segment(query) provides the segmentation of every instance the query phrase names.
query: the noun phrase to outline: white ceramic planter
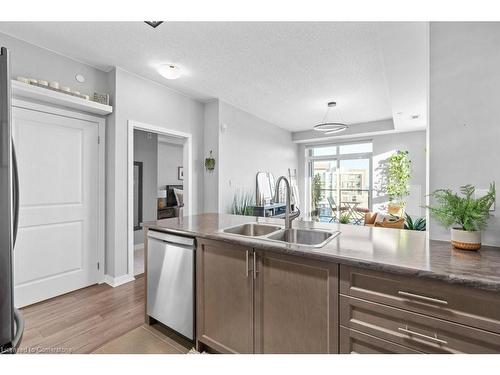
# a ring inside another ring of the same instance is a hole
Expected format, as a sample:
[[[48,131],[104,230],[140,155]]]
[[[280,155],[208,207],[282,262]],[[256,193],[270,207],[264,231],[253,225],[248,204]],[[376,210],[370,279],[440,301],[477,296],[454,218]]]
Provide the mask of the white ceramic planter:
[[[481,245],[481,231],[466,231],[459,229],[451,228],[451,241],[454,247],[463,250],[476,250],[480,249]]]

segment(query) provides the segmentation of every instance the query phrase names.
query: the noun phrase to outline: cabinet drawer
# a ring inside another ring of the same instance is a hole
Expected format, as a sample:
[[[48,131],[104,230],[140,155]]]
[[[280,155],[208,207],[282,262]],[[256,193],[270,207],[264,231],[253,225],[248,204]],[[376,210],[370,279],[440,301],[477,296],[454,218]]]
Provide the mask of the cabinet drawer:
[[[431,317],[360,299],[341,295],[340,302],[340,318],[342,326],[357,330],[406,347],[427,353],[500,353],[500,335],[486,331]]]
[[[420,354],[422,352],[399,345],[355,330],[344,327],[340,327],[340,353],[343,354]]]
[[[414,277],[410,277],[342,265],[340,273],[340,292],[345,295],[364,299],[459,323],[494,332],[500,334],[500,293],[490,292],[472,288],[449,284],[441,281],[426,280]]]

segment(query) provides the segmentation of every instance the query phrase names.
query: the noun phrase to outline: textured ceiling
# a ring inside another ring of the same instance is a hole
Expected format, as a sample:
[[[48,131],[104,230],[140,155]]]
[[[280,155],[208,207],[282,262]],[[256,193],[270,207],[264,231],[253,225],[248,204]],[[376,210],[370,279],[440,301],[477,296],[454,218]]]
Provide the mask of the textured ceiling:
[[[166,22],[154,29],[141,22],[69,22],[65,23],[43,22],[0,22],[0,31],[107,71],[117,66],[173,88],[200,100],[218,98],[279,126],[294,131],[309,129],[323,118],[327,101],[336,100],[339,104],[331,119],[354,123],[373,121],[394,117],[396,129],[399,115],[408,118],[416,112],[426,118],[426,83],[422,79],[426,73],[425,28],[423,23],[316,22],[312,23],[290,22],[246,22],[242,23]],[[187,74],[175,81],[167,81],[156,72],[156,65],[169,62],[177,63]],[[426,125],[420,121],[405,125],[419,127]]]

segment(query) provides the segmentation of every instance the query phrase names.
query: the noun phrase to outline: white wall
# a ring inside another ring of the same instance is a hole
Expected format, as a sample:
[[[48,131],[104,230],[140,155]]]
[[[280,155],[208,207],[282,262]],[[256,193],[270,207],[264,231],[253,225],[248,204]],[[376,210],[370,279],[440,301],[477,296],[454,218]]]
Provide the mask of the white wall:
[[[142,188],[142,221],[144,222],[156,220],[157,216],[157,197],[158,175],[158,138],[157,134],[145,132],[138,130],[134,130],[134,162],[142,162],[143,173],[142,174],[143,179]],[[143,230],[134,230],[134,244],[140,244],[144,242],[144,237]]]
[[[157,168],[158,184],[157,189],[163,189],[167,185],[182,185],[183,181],[178,179],[178,167],[183,167],[183,145],[175,144],[159,141],[158,144],[158,170]]]
[[[288,176],[288,168],[294,169],[298,167],[297,145],[292,142],[292,133],[287,131],[228,104],[220,101],[219,105],[220,109],[219,117],[220,125],[226,129],[220,132],[219,145],[219,196],[221,201],[219,205],[221,212],[229,212],[235,192],[249,192],[255,195],[255,185],[256,173],[260,171],[269,171],[277,178],[282,175]]]
[[[490,182],[496,182],[497,188],[500,188],[500,104],[500,47],[500,23],[449,23],[431,22],[430,28],[430,191],[442,188],[451,188],[455,190],[466,184],[472,184],[481,189],[487,189]],[[489,222],[488,228],[483,235],[483,244],[500,245],[500,216],[497,208]],[[449,240],[449,231],[441,227],[435,220],[431,220],[431,238]]]
[[[203,196],[202,189],[203,177],[201,149],[203,151],[203,104],[168,88],[120,69],[116,68],[115,72],[116,90],[115,119],[108,125],[107,144],[109,151],[109,163],[113,165],[114,169],[108,177],[107,194],[108,203],[107,220],[108,224],[107,233],[109,238],[107,243],[109,256],[106,272],[112,276],[117,277],[128,273],[127,213],[127,177],[128,173],[127,164],[127,121],[132,120],[192,134],[193,148],[193,192],[192,203],[193,213],[201,212]]]
[[[219,147],[220,128],[219,109],[219,100],[215,100],[205,104],[204,113],[204,147],[203,160],[209,156],[210,150],[215,160],[215,167],[213,171],[206,171],[204,168],[204,212],[220,212],[219,207],[220,200],[219,197],[219,172],[220,168]]]

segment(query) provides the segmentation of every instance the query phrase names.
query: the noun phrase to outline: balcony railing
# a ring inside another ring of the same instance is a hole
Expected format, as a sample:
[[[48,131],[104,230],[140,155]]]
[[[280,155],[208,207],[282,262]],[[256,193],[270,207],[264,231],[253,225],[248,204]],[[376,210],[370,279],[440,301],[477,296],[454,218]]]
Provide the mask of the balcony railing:
[[[318,208],[317,215],[320,217],[332,217],[334,213],[332,211],[330,205],[327,200],[327,197],[332,196],[337,204],[337,207],[341,207],[345,206],[345,202],[359,202],[358,208],[367,208],[371,211],[371,190],[367,189],[326,189],[322,188],[324,189],[320,189],[321,193]],[[345,198],[347,194],[351,197]],[[338,192],[340,192],[340,200],[339,197]]]

